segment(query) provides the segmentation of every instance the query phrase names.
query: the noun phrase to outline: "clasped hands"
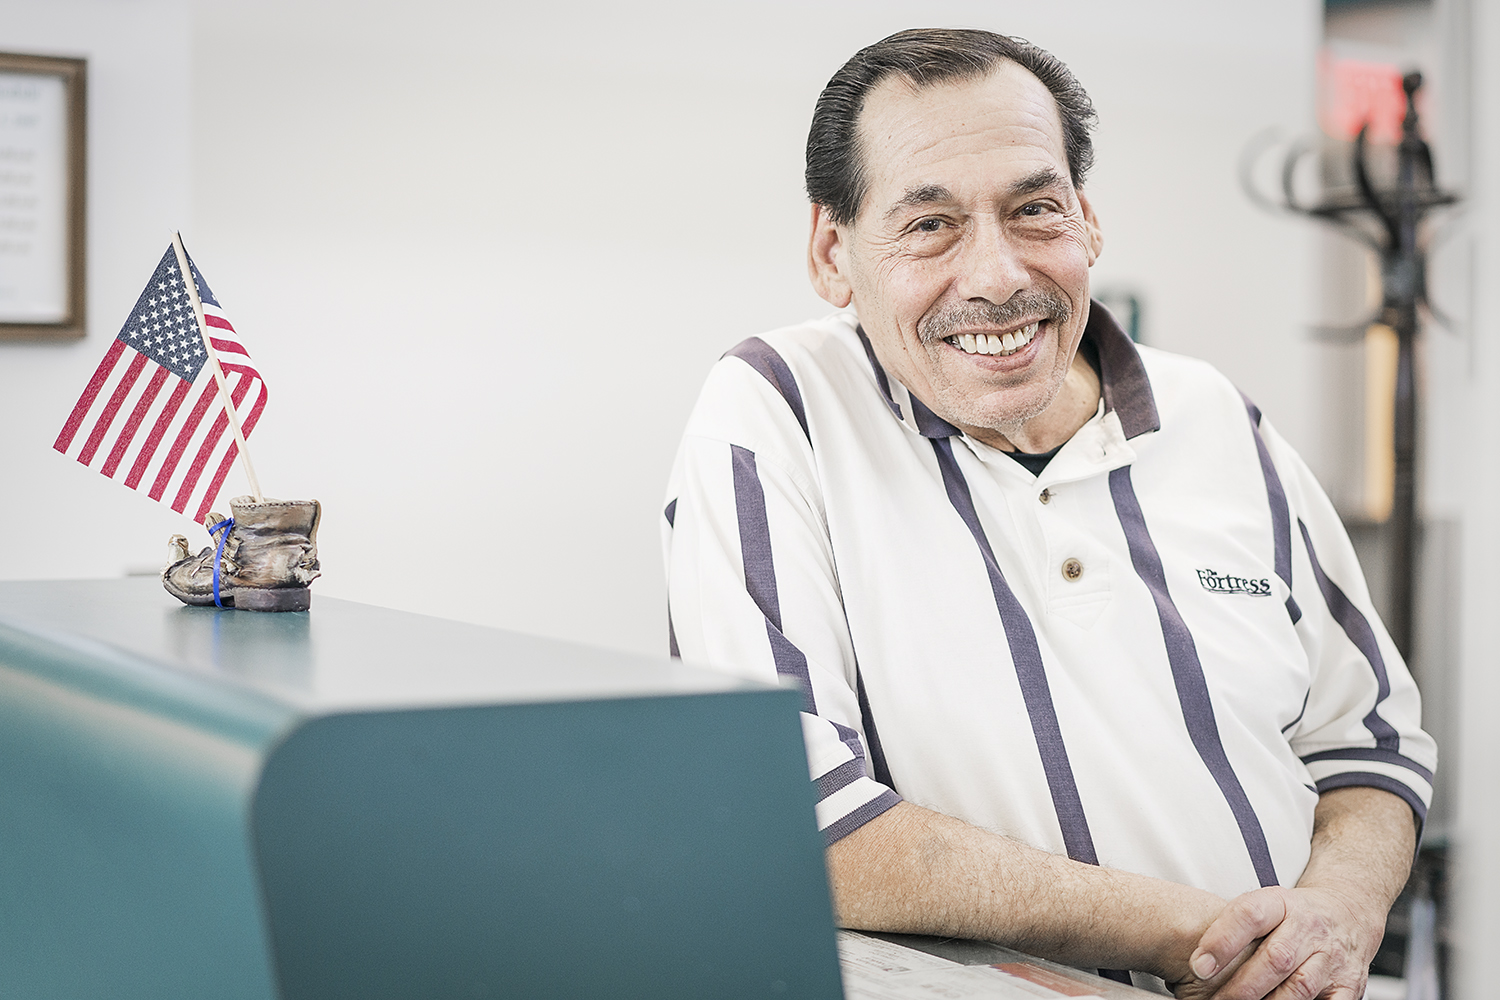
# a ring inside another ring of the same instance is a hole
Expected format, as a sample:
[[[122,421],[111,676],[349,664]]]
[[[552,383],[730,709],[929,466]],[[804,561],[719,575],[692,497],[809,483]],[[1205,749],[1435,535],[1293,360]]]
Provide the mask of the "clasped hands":
[[[1203,934],[1188,963],[1192,975],[1171,985],[1176,995],[1185,1000],[1313,1000],[1362,1000],[1370,964],[1384,933],[1384,910],[1325,887],[1268,887],[1243,894],[1230,901]]]

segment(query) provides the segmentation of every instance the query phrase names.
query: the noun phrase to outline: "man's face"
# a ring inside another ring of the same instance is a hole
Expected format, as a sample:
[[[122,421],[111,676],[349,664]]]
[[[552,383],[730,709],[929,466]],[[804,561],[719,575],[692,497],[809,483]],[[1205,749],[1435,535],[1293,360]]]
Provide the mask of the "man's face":
[[[1103,245],[1088,199],[1071,184],[1059,113],[1045,85],[1020,66],[1005,60],[987,77],[916,88],[903,78],[888,78],[870,92],[860,119],[860,139],[869,188],[853,225],[833,225],[816,205],[810,257],[814,283],[822,295],[839,307],[852,301],[881,364],[940,417],[985,439],[994,431],[1007,437],[1047,409],[1059,393],[1088,317],[1088,272]]]

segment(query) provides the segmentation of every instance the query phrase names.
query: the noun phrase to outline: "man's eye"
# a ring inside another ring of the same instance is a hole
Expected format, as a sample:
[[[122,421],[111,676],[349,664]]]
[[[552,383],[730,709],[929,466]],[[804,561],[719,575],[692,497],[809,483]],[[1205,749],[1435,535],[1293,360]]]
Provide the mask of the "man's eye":
[[[926,233],[934,233],[939,231],[942,227],[942,221],[935,218],[927,218],[919,221],[914,228],[916,231]]]
[[[1050,206],[1042,202],[1030,203],[1022,207],[1019,214],[1023,216],[1033,217],[1042,215],[1050,211]]]

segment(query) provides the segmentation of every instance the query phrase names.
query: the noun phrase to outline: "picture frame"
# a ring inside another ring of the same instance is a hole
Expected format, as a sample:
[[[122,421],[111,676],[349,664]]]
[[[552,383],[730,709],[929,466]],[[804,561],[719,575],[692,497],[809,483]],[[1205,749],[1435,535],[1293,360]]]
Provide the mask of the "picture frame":
[[[86,59],[0,53],[0,341],[49,341],[83,339],[86,329]]]

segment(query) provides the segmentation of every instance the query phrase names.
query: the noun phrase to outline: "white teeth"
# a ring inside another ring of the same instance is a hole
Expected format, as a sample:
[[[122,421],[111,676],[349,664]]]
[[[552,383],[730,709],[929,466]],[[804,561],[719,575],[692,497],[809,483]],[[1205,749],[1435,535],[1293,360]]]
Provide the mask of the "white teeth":
[[[971,354],[994,355],[1008,355],[1014,353],[1029,344],[1039,330],[1040,320],[1011,333],[1003,335],[987,334],[962,334],[947,338],[949,343]]]

